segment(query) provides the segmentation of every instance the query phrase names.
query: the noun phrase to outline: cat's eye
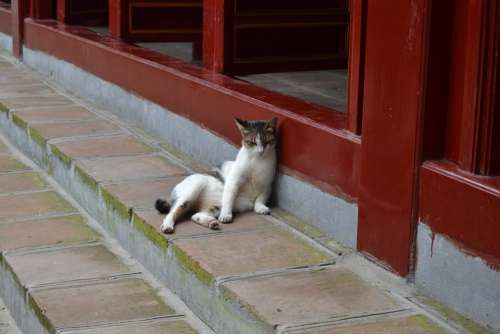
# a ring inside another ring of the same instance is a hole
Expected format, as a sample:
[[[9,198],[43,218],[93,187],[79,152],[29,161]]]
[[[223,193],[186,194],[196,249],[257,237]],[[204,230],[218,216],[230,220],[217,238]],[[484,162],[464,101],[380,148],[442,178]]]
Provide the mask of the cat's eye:
[[[245,143],[249,146],[255,146],[256,144],[256,142],[254,141],[245,141]]]

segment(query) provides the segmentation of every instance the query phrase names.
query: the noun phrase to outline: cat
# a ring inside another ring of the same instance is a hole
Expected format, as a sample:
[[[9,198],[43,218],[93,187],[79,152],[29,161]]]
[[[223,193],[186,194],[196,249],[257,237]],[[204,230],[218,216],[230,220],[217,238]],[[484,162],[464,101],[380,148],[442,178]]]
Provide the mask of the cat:
[[[246,212],[252,210],[259,214],[269,214],[270,210],[266,205],[271,193],[276,167],[277,117],[269,121],[248,121],[236,119],[236,124],[242,136],[241,147],[235,160],[224,162],[220,168],[214,170],[214,175],[202,174],[195,174],[187,177],[173,188],[169,201],[158,199],[155,204],[156,209],[162,214],[166,214],[161,227],[163,233],[173,233],[176,221],[189,212],[196,212],[190,217],[193,222],[215,230],[220,228],[219,223],[231,223],[233,216],[233,212]]]

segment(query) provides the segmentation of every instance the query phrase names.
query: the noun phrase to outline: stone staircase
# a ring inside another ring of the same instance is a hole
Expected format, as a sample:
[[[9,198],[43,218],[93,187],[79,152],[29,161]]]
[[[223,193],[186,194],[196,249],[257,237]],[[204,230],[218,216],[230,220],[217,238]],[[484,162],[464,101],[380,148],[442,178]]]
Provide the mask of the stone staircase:
[[[179,333],[210,332],[198,318],[216,333],[475,333],[488,331],[458,316],[451,318],[452,311],[439,312],[416,294],[411,286],[314,229],[276,208],[271,216],[241,215],[218,231],[211,231],[188,221],[177,224],[175,234],[163,235],[159,228],[163,217],[153,210],[154,199],[166,196],[181,178],[193,172],[202,172],[207,169],[190,161],[164,143],[123,122],[111,112],[97,109],[90,103],[71,95],[7,57],[0,58],[0,132],[20,151],[35,162],[33,166],[23,163],[4,146],[0,155],[0,292],[23,333]],[[119,254],[110,246],[114,242],[127,251]],[[147,270],[163,289],[146,277]],[[167,298],[157,291],[171,291]],[[100,226],[88,225],[94,219]]]

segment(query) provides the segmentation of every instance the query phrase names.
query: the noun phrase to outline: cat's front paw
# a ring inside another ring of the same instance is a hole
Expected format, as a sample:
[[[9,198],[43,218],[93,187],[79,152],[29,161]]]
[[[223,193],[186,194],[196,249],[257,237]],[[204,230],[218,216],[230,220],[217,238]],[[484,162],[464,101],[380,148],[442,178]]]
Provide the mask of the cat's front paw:
[[[163,223],[160,228],[163,233],[170,234],[174,232],[174,227],[168,224],[164,223]]]
[[[256,203],[254,209],[254,210],[257,214],[266,215],[270,214],[270,209],[266,206],[260,203]]]
[[[227,224],[231,222],[233,217],[231,213],[221,213],[218,219],[221,223]]]

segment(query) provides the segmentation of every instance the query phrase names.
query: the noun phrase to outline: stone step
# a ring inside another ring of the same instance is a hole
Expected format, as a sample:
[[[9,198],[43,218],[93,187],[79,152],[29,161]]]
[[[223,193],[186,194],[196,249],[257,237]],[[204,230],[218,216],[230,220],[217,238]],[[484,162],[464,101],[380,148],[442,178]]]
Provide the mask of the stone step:
[[[154,199],[165,197],[180,179],[195,169],[173,156],[161,143],[118,121],[113,116],[76,99],[67,97],[67,104],[39,85],[25,88],[26,81],[16,84],[12,75],[13,88],[2,94],[0,89],[0,103],[4,105],[0,114],[0,129],[12,142],[52,176],[94,219],[161,282],[176,293],[190,309],[218,333],[367,333],[382,327],[386,333],[400,333],[403,327],[405,333],[454,333],[455,324],[447,325],[437,317],[432,316],[410,300],[411,293],[398,290],[366,273],[371,264],[346,250],[314,230],[307,236],[296,229],[308,230],[303,223],[281,216],[259,216],[252,213],[237,216],[232,224],[222,226],[221,231],[212,231],[188,221],[178,223],[174,234],[164,236],[159,229],[163,217],[153,210]],[[60,298],[82,292],[84,288],[79,284],[58,291]],[[40,95],[31,105],[20,101],[30,98],[28,93]],[[119,283],[130,282],[131,278],[126,278]]]
[[[82,213],[54,188],[39,171],[32,169],[9,151],[4,143],[0,141],[0,165],[9,167],[0,172],[0,293],[22,331],[27,334],[36,333],[138,333],[181,333],[190,334],[199,333],[186,320],[186,314],[178,307],[179,301],[167,299],[145,275],[142,269],[124,253],[119,254],[104,234],[95,230]],[[0,334],[21,334],[14,325],[0,299]],[[212,333],[206,328],[204,333]]]

